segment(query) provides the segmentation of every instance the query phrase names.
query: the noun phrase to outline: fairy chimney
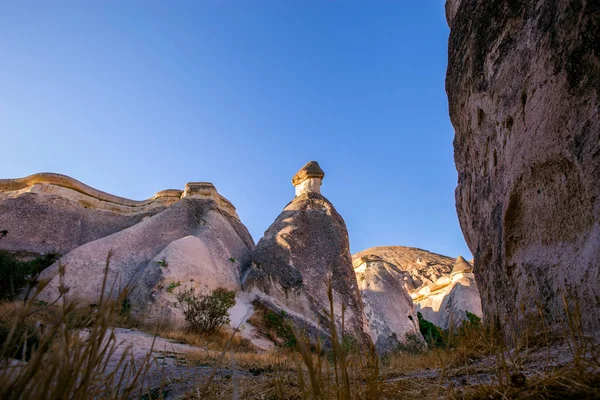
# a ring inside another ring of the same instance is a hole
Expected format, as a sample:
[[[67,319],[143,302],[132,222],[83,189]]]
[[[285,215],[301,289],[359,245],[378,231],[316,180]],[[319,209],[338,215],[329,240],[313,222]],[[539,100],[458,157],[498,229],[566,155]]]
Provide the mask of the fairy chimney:
[[[316,161],[311,161],[306,164],[296,173],[292,179],[292,183],[295,187],[295,195],[299,196],[305,193],[320,193],[320,189],[324,176],[324,172]]]

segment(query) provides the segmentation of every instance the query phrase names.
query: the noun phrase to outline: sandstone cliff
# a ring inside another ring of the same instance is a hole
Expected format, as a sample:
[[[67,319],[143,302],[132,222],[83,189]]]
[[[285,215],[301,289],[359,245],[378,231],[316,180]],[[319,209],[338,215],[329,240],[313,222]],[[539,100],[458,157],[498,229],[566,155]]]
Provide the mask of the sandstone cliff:
[[[454,144],[458,183],[456,190],[456,205],[462,230],[475,259],[475,274],[481,291],[483,310],[487,320],[501,325],[506,333],[516,329],[523,320],[517,311],[523,306],[527,313],[537,314],[539,305],[547,323],[552,324],[563,319],[563,296],[578,301],[587,331],[600,329],[600,100],[600,2],[588,0],[507,1],[493,0],[450,0],[445,4],[450,27],[449,58],[446,81],[450,115],[456,133]]]
[[[416,312],[421,312],[424,318],[442,328],[446,329],[457,326],[465,319],[467,310],[481,317],[482,313],[477,287],[472,270],[472,266],[461,257],[454,259],[419,249],[400,246],[385,246],[371,248],[353,255],[353,262],[361,291],[367,321],[372,339],[376,343],[382,342],[382,347],[390,347],[396,342],[404,341],[406,335],[418,333],[418,325]]]
[[[335,315],[338,327],[341,327],[342,304],[345,306],[344,326],[347,334],[363,337],[363,313],[361,300],[352,266],[347,230],[343,219],[328,200],[319,193],[323,173],[316,162],[311,162],[298,172],[293,180],[297,196],[285,208],[258,243],[252,258],[252,262],[245,273],[243,282],[245,290],[254,291],[263,303],[272,308],[286,311],[289,316],[316,330],[327,327],[330,305],[327,293],[327,284],[330,279],[332,283]]]

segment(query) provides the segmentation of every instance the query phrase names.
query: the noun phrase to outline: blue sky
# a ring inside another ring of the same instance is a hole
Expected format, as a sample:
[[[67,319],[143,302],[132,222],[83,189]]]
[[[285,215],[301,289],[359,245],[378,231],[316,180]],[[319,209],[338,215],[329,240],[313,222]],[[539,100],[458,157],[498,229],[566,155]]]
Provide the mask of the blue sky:
[[[459,227],[454,206],[455,172],[452,145],[453,136],[444,89],[448,32],[442,0],[406,1],[238,1],[233,1],[3,2],[0,7],[0,141],[3,149],[0,164],[0,178],[17,178],[41,171],[64,173],[102,190],[125,197],[144,200],[163,188],[181,188],[189,181],[210,181],[233,202],[256,242],[294,195],[290,178],[306,161],[317,160],[326,172],[322,190],[346,220],[353,253],[375,245],[410,245],[453,256],[470,254]]]

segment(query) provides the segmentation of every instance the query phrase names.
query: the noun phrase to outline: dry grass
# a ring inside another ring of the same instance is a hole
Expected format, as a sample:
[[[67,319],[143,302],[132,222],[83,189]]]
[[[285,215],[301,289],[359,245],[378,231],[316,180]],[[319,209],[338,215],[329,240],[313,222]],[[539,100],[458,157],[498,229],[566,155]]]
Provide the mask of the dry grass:
[[[467,329],[460,329],[456,335],[448,335],[444,348],[432,348],[420,354],[395,354],[379,359],[372,345],[363,346],[355,352],[344,350],[340,343],[336,327],[331,324],[332,349],[323,350],[319,343],[311,345],[304,336],[296,335],[297,345],[295,352],[279,353],[279,357],[269,354],[255,355],[231,352],[228,358],[236,361],[229,367],[230,373],[213,380],[204,392],[189,392],[187,398],[281,399],[463,399],[591,399],[600,397],[600,353],[592,340],[584,335],[577,306],[565,301],[565,327],[561,330],[550,330],[546,327],[522,325],[519,337],[512,338],[516,344],[509,346],[496,330],[473,326]],[[199,359],[210,364],[218,355],[199,355]],[[259,375],[248,373],[257,366],[264,366]],[[560,358],[567,356],[568,361],[560,363]]]
[[[563,330],[528,324],[526,318],[520,318],[519,335],[511,338],[510,346],[495,330],[476,326],[459,330],[457,335],[448,335],[442,348],[432,348],[420,354],[399,353],[380,358],[370,342],[349,350],[343,344],[335,324],[329,325],[331,348],[326,348],[319,342],[311,342],[304,336],[294,332],[295,349],[283,347],[267,353],[258,351],[234,329],[201,335],[184,329],[168,329],[163,326],[149,326],[145,328],[166,338],[198,348],[185,356],[187,366],[206,366],[210,375],[200,376],[198,386],[187,393],[186,398],[209,399],[409,399],[445,398],[456,399],[590,399],[600,397],[600,351],[593,341],[584,334],[578,304],[565,300],[565,318]],[[143,394],[142,383],[150,365],[150,355],[136,366],[127,353],[115,360],[117,345],[113,328],[121,323],[119,301],[102,300],[95,311],[77,308],[76,304],[65,301],[60,305],[39,305],[36,292],[26,303],[0,303],[0,321],[9,321],[3,326],[8,329],[0,355],[0,398],[15,399],[70,398],[77,399],[100,398],[139,398]],[[16,367],[9,366],[17,357],[28,361]],[[255,320],[258,325],[272,330],[273,326]],[[159,393],[145,398],[161,398]]]
[[[54,304],[40,306],[37,297],[46,285],[42,281],[28,301],[16,307],[14,303],[0,307],[6,326],[0,357],[0,399],[37,399],[60,398],[79,399],[102,398],[127,398],[136,393],[138,397],[143,393],[141,386],[150,364],[150,355],[137,364],[126,350],[117,356],[118,345],[114,335],[114,327],[120,318],[121,300],[109,301],[110,296],[102,295],[95,312],[82,314],[75,303],[65,299],[64,270],[62,265],[59,274],[61,294]],[[72,329],[74,315],[84,321],[77,321],[87,327],[84,331]],[[105,275],[102,290],[113,291],[107,286],[106,273],[110,260],[110,253],[107,257]],[[18,358],[27,362],[16,362]]]

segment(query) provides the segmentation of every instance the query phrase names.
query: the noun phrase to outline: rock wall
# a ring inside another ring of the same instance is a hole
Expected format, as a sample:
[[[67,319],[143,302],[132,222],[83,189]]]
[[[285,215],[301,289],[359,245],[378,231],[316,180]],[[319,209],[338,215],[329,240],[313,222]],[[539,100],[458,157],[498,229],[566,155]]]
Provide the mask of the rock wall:
[[[523,306],[526,314],[542,312],[548,324],[560,323],[564,316],[563,298],[567,297],[580,305],[585,329],[590,332],[600,329],[600,96],[600,2],[593,0],[534,0],[512,1],[488,0],[448,0],[446,5],[450,34],[446,86],[451,120],[456,133],[454,145],[458,182],[456,190],[456,206],[461,226],[468,244],[475,257],[475,273],[482,296],[483,311],[487,321],[501,325],[507,334],[527,320],[517,311]]]
[[[0,179],[0,231],[7,231],[0,244],[0,248],[24,257],[52,252],[64,254],[84,244],[123,230],[136,224],[149,217],[157,214],[186,196],[190,196],[190,191],[174,190],[163,190],[147,200],[137,201],[124,198],[100,191],[65,175],[50,173],[39,173],[24,178],[12,179]],[[233,217],[238,218],[233,205],[215,191],[214,200],[222,210]]]

